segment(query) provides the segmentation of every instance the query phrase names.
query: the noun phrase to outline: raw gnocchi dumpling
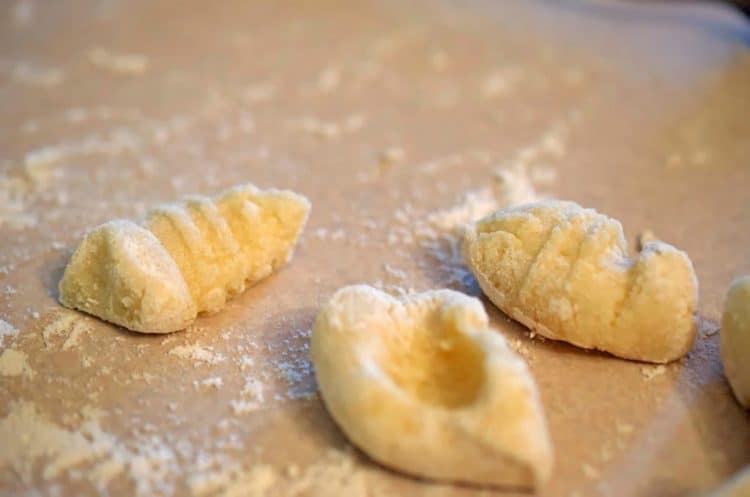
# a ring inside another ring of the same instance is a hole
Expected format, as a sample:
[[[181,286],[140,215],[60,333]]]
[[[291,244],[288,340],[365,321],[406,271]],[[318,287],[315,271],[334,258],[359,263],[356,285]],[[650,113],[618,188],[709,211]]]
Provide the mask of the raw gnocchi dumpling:
[[[535,383],[524,361],[512,352],[501,335],[489,328],[487,316],[480,301],[451,290],[431,291],[399,300],[369,286],[361,285],[339,289],[317,316],[311,336],[311,352],[322,397],[333,418],[353,443],[382,464],[418,476],[441,480],[530,488],[546,480],[551,471],[553,456],[545,419]]]
[[[730,286],[725,302],[720,333],[720,350],[725,373],[732,389],[739,403],[745,407],[750,407],[750,358],[750,275],[736,280]]]
[[[165,333],[183,329],[195,320],[198,313],[217,311],[223,307],[227,299],[269,275],[291,259],[296,241],[308,218],[310,203],[306,198],[293,192],[273,189],[261,190],[249,184],[232,188],[214,197],[190,196],[177,203],[163,205],[151,210],[140,224],[125,220],[114,220],[95,228],[86,235],[74,253],[59,284],[59,299],[63,305],[80,310],[135,331],[150,333]]]
[[[488,298],[507,314],[545,337],[566,341],[584,348],[602,350],[623,358],[660,363],[665,363],[683,357],[691,349],[696,333],[695,314],[698,296],[697,283],[691,261],[685,253],[667,244],[654,240],[646,241],[640,253],[634,258],[629,257],[621,223],[597,212],[567,201],[545,201],[503,209],[468,226],[463,244],[464,258]]]

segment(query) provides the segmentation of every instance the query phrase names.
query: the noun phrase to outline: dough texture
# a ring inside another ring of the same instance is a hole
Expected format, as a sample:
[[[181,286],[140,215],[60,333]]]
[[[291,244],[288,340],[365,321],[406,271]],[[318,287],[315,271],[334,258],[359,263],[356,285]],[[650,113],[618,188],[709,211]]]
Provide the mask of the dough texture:
[[[59,300],[63,305],[83,311],[132,330],[147,333],[166,333],[186,328],[201,312],[215,312],[223,307],[227,299],[269,275],[291,259],[295,243],[308,217],[310,204],[306,198],[293,192],[271,189],[262,191],[249,183],[232,188],[214,197],[191,196],[178,203],[162,205],[149,212],[140,224],[125,220],[114,220],[95,228],[85,235],[66,268],[59,285]]]
[[[621,223],[570,201],[544,201],[503,209],[468,226],[463,243],[464,258],[488,298],[507,314],[543,336],[568,342],[584,348],[602,350],[623,358],[659,363],[664,363],[683,357],[691,349],[696,333],[695,311],[698,297],[697,282],[691,262],[685,253],[667,244],[654,240],[645,241],[643,249],[635,258],[629,257]]]
[[[734,281],[730,287],[725,303],[720,334],[720,347],[722,361],[726,375],[736,398],[745,408],[750,407],[750,366],[748,362],[750,358],[750,275]]]
[[[479,300],[451,290],[436,290],[399,300],[371,287],[361,285],[343,288],[336,293],[318,315],[312,331],[311,352],[322,397],[331,415],[353,443],[382,464],[419,477],[523,488],[536,487],[548,478],[553,464],[552,449],[536,385],[524,361],[512,352],[501,335],[489,328],[487,316]]]

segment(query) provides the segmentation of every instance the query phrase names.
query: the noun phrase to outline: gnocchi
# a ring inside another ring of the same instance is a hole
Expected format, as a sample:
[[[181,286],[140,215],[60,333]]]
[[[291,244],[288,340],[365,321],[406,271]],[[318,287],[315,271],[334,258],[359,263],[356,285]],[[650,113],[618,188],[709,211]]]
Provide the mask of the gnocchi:
[[[215,312],[223,307],[227,299],[264,278],[290,260],[295,243],[307,219],[311,204],[305,197],[289,191],[260,190],[249,183],[226,190],[215,197],[190,196],[180,202],[156,207],[139,224],[125,220],[114,220],[95,228],[86,235],[74,253],[59,284],[59,300],[63,305],[83,311],[135,331],[150,333],[166,333],[182,329],[195,320],[197,314]]]
[[[399,300],[369,286],[359,285],[338,290],[316,318],[311,336],[311,352],[322,397],[331,415],[353,443],[380,463],[410,474],[431,479],[531,488],[546,480],[550,473],[553,461],[551,444],[537,388],[526,363],[512,352],[501,335],[489,328],[487,316],[480,301],[451,290],[431,291]]]
[[[720,349],[723,366],[730,385],[739,403],[745,407],[750,407],[750,367],[746,364],[750,353],[750,275],[736,280],[730,286],[725,303],[720,334]]]
[[[644,240],[644,247],[636,258],[629,257],[622,227],[619,222],[597,212],[567,201],[545,201],[503,209],[468,226],[462,248],[464,258],[488,298],[507,314],[545,337],[566,341],[584,348],[602,350],[623,358],[659,363],[664,363],[683,357],[691,349],[696,333],[695,312],[698,298],[697,281],[690,259],[685,253],[657,240]]]

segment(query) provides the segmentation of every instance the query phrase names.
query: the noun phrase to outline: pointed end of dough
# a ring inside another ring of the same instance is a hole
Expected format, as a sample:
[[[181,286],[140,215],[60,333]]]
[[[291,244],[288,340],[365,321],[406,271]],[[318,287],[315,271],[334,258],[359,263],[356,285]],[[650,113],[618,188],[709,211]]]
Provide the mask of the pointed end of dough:
[[[80,310],[134,331],[149,333],[165,333],[183,329],[195,319],[196,313],[195,306],[180,272],[175,263],[155,236],[147,230],[129,221],[117,220],[102,225],[87,233],[73,255],[59,284],[59,299],[64,306]]]

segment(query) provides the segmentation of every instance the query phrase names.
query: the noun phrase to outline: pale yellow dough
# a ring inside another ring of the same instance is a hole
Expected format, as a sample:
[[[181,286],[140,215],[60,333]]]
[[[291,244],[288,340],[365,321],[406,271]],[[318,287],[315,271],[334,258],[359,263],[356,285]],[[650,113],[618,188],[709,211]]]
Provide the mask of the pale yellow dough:
[[[63,305],[83,311],[132,330],[147,333],[166,333],[186,328],[202,312],[214,312],[222,308],[227,299],[267,276],[290,260],[297,239],[308,217],[310,204],[306,198],[293,192],[272,189],[260,190],[252,185],[247,184],[232,188],[212,198],[193,196],[177,203],[160,206],[152,210],[140,224],[125,220],[111,221],[91,230],[84,238],[73,255],[59,284],[59,299]]]
[[[736,279],[730,287],[725,303],[720,334],[720,343],[721,357],[725,372],[737,400],[745,407],[750,407],[750,356],[750,276]]]
[[[535,383],[525,363],[509,349],[501,335],[489,328],[487,316],[480,301],[452,290],[436,290],[399,300],[371,287],[361,285],[340,289],[319,313],[312,331],[311,352],[322,397],[331,415],[353,443],[382,464],[410,474],[433,479],[526,488],[536,487],[548,478],[552,467],[552,450],[542,407]]]
[[[667,244],[654,240],[645,241],[643,249],[635,258],[629,257],[621,223],[570,201],[546,201],[503,209],[468,226],[463,245],[464,258],[486,295],[504,312],[545,337],[566,341],[584,348],[602,350],[623,358],[660,363],[665,363],[683,357],[691,349],[696,333],[695,311],[698,297],[697,280],[690,260],[685,253]]]

